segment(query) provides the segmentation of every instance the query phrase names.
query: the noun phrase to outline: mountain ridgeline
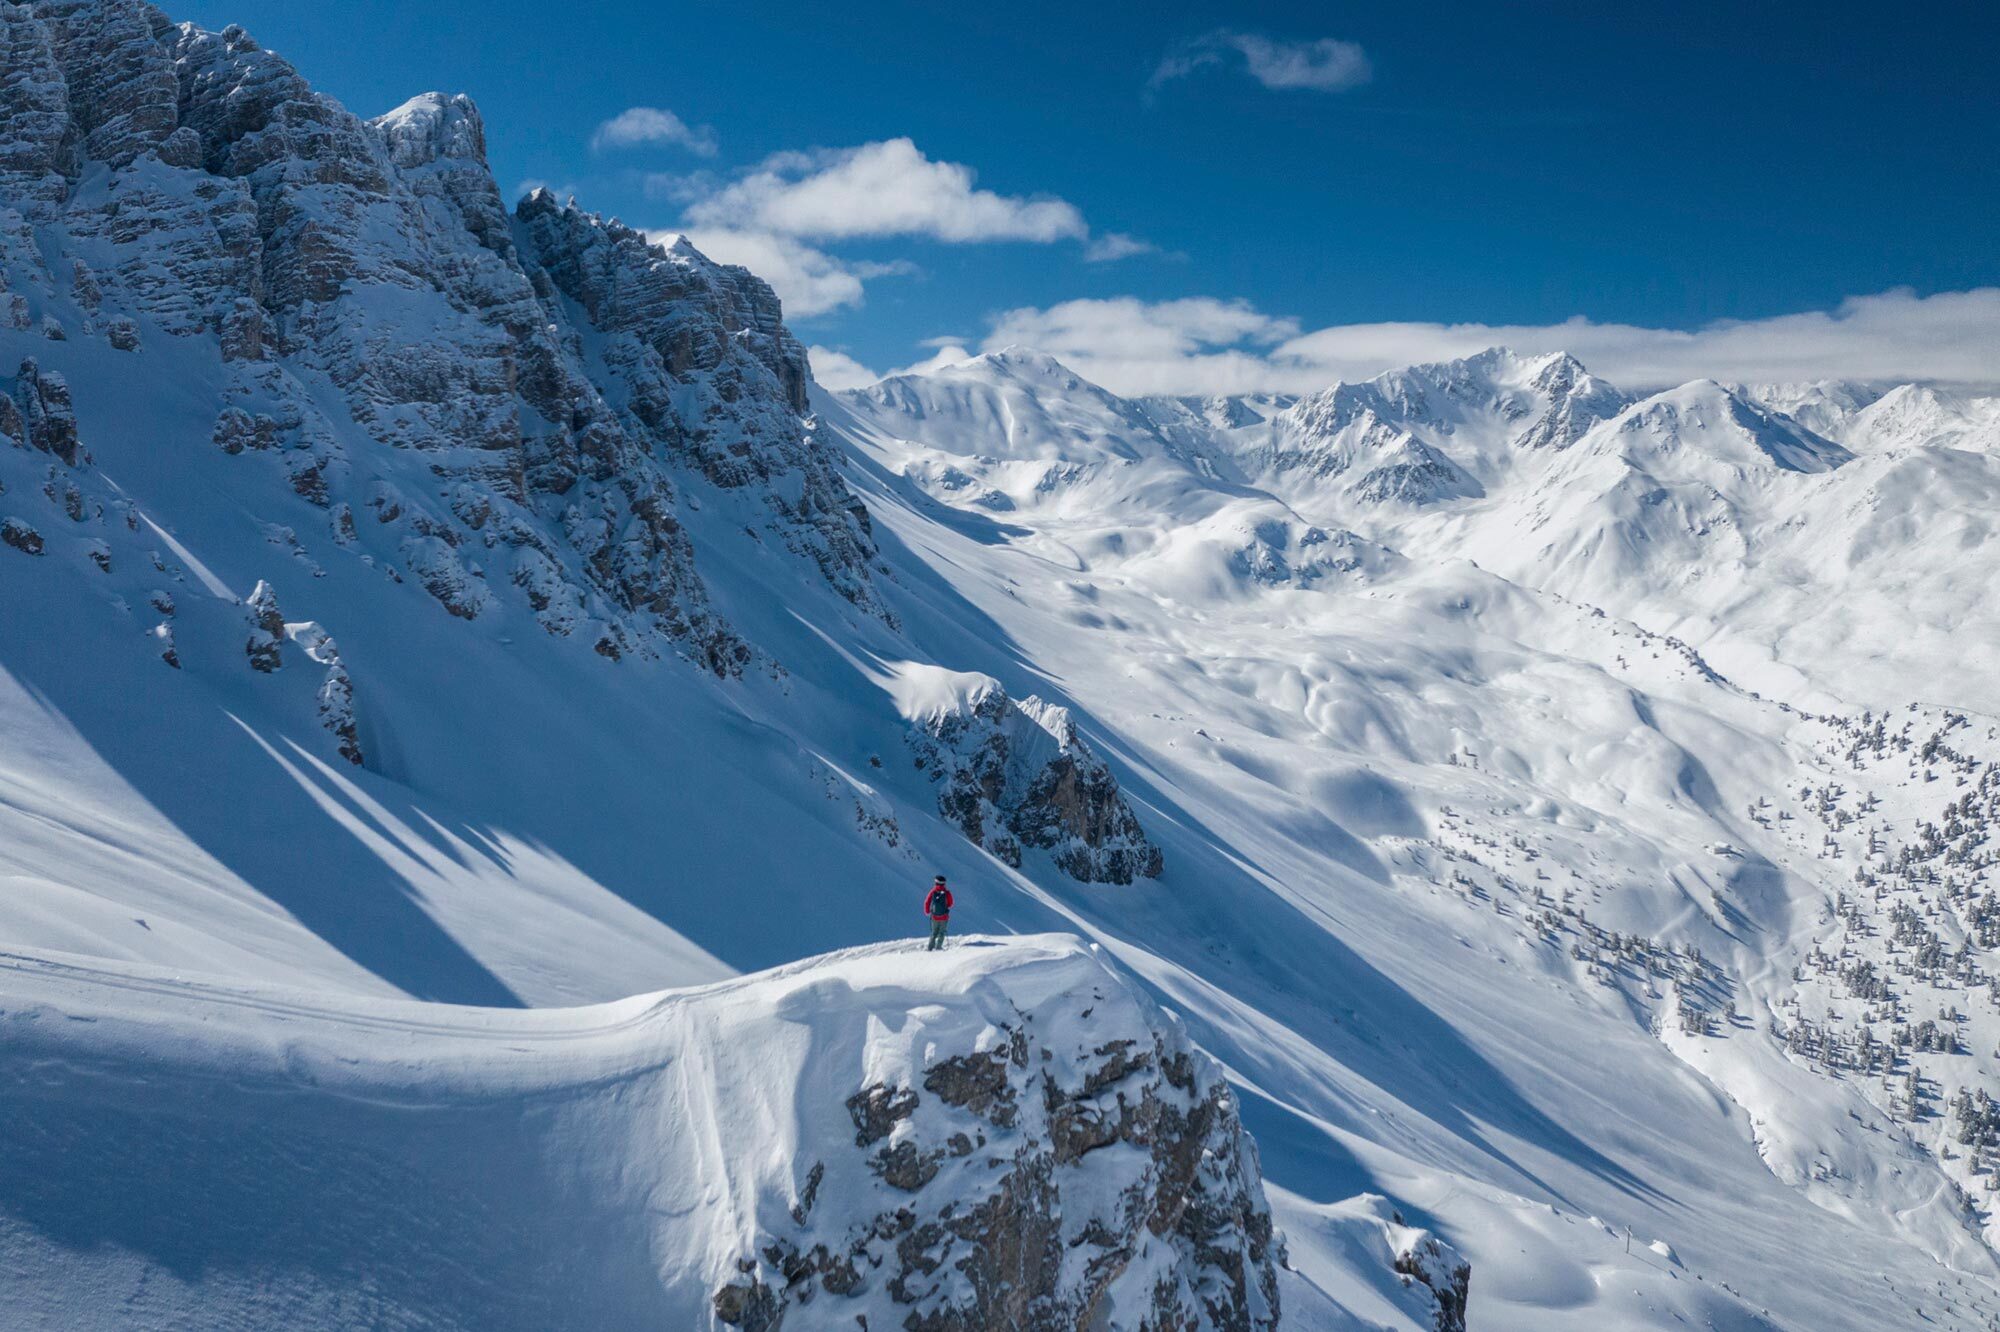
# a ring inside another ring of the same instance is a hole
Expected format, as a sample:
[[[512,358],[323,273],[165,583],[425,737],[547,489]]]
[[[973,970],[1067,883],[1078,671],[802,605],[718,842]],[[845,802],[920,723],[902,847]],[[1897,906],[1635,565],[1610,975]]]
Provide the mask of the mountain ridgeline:
[[[741,670],[750,651],[713,612],[681,523],[669,459],[743,501],[775,538],[854,603],[876,610],[867,520],[804,419],[807,365],[769,287],[743,269],[714,264],[685,246],[665,254],[633,231],[535,192],[510,216],[485,165],[484,125],[469,99],[427,94],[371,122],[353,116],[237,27],[214,33],[176,25],[144,3],[9,4],[3,18],[9,62],[0,181],[11,203],[0,247],[13,323],[49,338],[98,339],[145,362],[160,337],[199,339],[218,400],[213,446],[273,475],[320,510],[337,539],[411,575],[455,616],[477,618],[497,594],[523,598],[549,633],[580,636],[605,656],[680,648],[721,672]],[[363,452],[371,444],[408,455],[393,471]]]
[[[0,1133],[0,1323],[29,1327],[601,1326],[1371,1332],[1988,1328],[2000,1314],[2000,617],[2000,399],[1926,384],[1612,386],[1571,356],[1491,350],[1295,396],[1121,397],[1035,349],[1009,348],[840,394],[819,386],[769,284],[536,189],[509,207],[486,164],[487,125],[466,96],[426,93],[372,119],[353,115],[241,29],[179,25],[142,0],[0,0]],[[934,874],[957,894],[946,952],[911,943]]]
[[[1499,347],[1462,360],[1410,367],[1299,397],[1118,398],[1043,353],[1009,347],[948,367],[834,395],[856,433],[907,443],[897,463],[936,500],[955,507],[1059,523],[1122,505],[1202,529],[1246,575],[1301,583],[1355,567],[1356,551],[1373,546],[1427,561],[1468,558],[1516,583],[1559,593],[1690,639],[1749,684],[1782,696],[1831,659],[1850,673],[1853,696],[1882,705],[1899,701],[1909,676],[1943,660],[1953,680],[1938,696],[1999,711],[2000,632],[1953,633],[1954,626],[2000,629],[1994,606],[1950,552],[1961,552],[1984,576],[2000,575],[1987,500],[2000,491],[2000,400],[1923,385],[1728,385],[1702,380],[1652,394],[1631,394],[1603,381],[1566,353],[1524,356]],[[1913,613],[1905,634],[1885,642],[1868,629],[1900,604]]]

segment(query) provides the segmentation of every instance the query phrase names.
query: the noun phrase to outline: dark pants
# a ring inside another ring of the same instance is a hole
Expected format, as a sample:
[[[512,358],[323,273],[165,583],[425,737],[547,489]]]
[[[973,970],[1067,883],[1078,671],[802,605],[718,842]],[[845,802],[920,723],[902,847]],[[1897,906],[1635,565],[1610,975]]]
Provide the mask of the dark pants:
[[[927,951],[934,951],[943,948],[947,931],[948,917],[933,917],[932,922],[932,931]]]

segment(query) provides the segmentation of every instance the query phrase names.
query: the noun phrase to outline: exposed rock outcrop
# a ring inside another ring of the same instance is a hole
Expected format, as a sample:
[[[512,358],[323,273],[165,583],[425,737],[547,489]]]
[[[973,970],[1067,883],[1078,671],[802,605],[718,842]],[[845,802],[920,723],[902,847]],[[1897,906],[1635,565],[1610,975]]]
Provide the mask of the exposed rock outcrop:
[[[684,243],[667,252],[633,231],[536,193],[511,217],[486,165],[484,125],[469,98],[428,93],[371,122],[355,117],[236,26],[216,33],[173,23],[144,0],[36,0],[0,9],[0,269],[13,322],[53,317],[63,300],[84,312],[84,332],[136,350],[147,330],[214,338],[229,384],[213,441],[229,454],[267,454],[295,495],[324,508],[359,507],[378,467],[368,441],[420,456],[427,485],[398,504],[390,555],[454,616],[475,618],[494,595],[520,596],[549,633],[580,636],[612,658],[673,646],[722,673],[740,669],[750,651],[712,611],[682,521],[680,482],[728,495],[737,524],[771,536],[855,605],[887,617],[873,584],[874,549],[865,516],[807,417],[805,356],[769,287],[743,269],[713,263]],[[23,392],[31,442],[74,462],[75,438],[39,426]]]
[[[282,644],[285,633],[285,624],[274,590],[268,582],[260,580],[244,603],[249,623],[245,644],[245,653],[252,668],[262,673],[273,673],[282,667]]]
[[[1135,1332],[1254,1332],[1278,1326],[1277,1270],[1283,1254],[1263,1198],[1257,1160],[1221,1071],[1187,1043],[1179,1028],[1105,971],[1079,957],[1073,983],[1036,991],[1047,996],[978,1036],[968,1048],[938,1047],[933,1034],[917,1045],[930,1051],[909,1082],[872,1082],[847,1100],[858,1159],[799,1163],[804,1184],[787,1224],[765,1231],[711,1298],[717,1320],[738,1329],[874,1325],[928,1330],[1009,1328],[1050,1332],[1114,1325]]]
[[[0,518],[0,542],[26,555],[37,556],[44,554],[45,542],[39,531],[26,521],[15,517]]]
[[[1427,1292],[1433,1304],[1433,1332],[1467,1332],[1466,1314],[1471,1277],[1471,1266],[1456,1251],[1428,1231],[1394,1224],[1389,1231],[1395,1251],[1393,1269],[1410,1285]]]
[[[316,622],[308,621],[283,625],[284,634],[302,650],[309,659],[325,668],[325,675],[316,693],[317,714],[321,725],[335,737],[339,754],[350,763],[360,767],[364,761],[355,709],[353,684],[333,638]]]
[[[76,465],[79,455],[78,428],[67,381],[59,372],[42,370],[34,358],[26,358],[20,364],[15,380],[14,397],[18,405],[0,409],[0,432],[14,436],[18,441],[55,456],[67,465]]]
[[[1020,865],[1023,846],[1047,850],[1061,871],[1083,882],[1131,883],[1137,877],[1158,877],[1164,861],[1127,804],[1109,767],[1082,740],[1067,709],[1031,696],[1015,703],[996,682],[989,682],[955,707],[915,721],[909,739],[917,764],[939,787],[939,809],[972,841],[1011,866]]]
[[[784,544],[812,561],[829,583],[856,604],[885,616],[868,570],[875,550],[864,509],[835,471],[835,456],[806,417],[809,374],[804,348],[783,325],[778,300],[768,285],[742,267],[712,264],[683,239],[665,251],[634,230],[558,202],[547,190],[536,190],[520,203],[516,223],[541,278],[598,334],[599,356],[606,375],[620,390],[622,425],[640,438],[652,440],[720,490],[750,492],[767,512],[766,524]]]

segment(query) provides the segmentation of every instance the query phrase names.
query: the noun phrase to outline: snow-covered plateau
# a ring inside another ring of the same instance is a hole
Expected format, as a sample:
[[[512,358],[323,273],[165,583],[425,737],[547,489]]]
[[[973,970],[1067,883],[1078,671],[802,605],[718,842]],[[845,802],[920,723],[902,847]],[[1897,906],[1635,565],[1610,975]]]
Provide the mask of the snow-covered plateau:
[[[2000,614],[2000,399],[1939,384],[1609,385],[1572,358],[1493,351],[1289,399],[1121,399],[1029,348],[827,393],[764,281],[541,192],[504,204],[469,99],[428,93],[371,120],[355,117],[243,31],[180,26],[140,0],[0,2],[0,1324],[10,1328],[628,1328],[1859,1332],[1992,1328],[2000,1318]],[[919,904],[935,872],[957,893],[950,948],[926,954]]]

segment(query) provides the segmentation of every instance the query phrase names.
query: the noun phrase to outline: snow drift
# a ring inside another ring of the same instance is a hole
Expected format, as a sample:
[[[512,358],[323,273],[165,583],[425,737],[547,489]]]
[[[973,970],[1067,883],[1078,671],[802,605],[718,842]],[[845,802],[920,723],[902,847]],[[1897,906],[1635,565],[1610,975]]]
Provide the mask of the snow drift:
[[[386,1002],[331,1007],[318,995],[44,958],[0,958],[0,1008],[6,1012],[0,1193],[11,1324],[123,1329],[229,1325],[481,1328],[779,1326],[1274,1329],[1278,1319],[1275,1240],[1255,1158],[1219,1070],[1124,976],[1072,936],[966,939],[939,956],[896,945],[848,951],[724,983],[584,1008],[510,1011]]]

